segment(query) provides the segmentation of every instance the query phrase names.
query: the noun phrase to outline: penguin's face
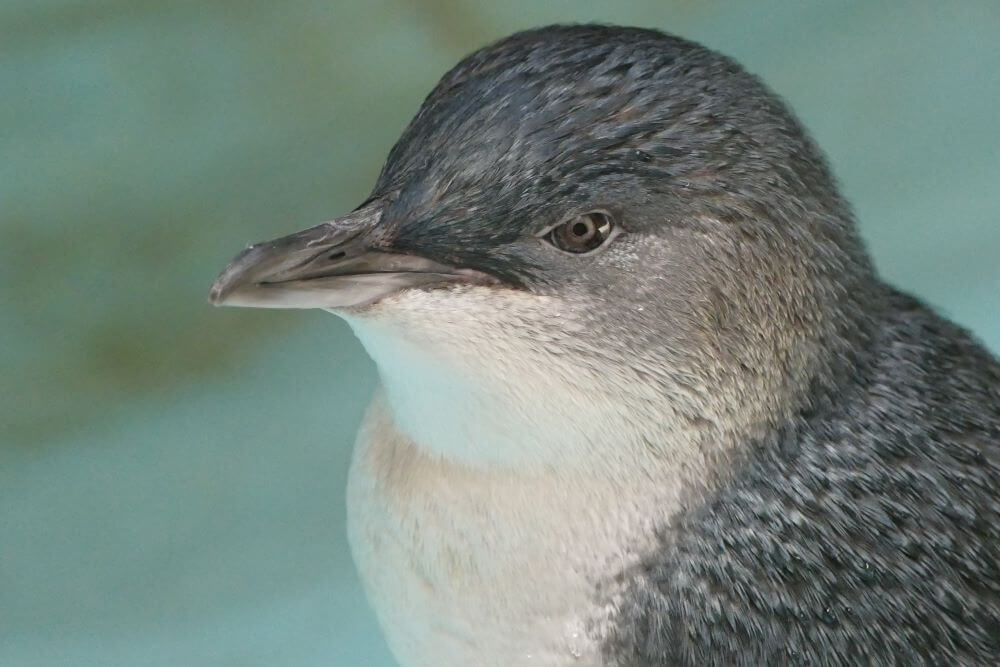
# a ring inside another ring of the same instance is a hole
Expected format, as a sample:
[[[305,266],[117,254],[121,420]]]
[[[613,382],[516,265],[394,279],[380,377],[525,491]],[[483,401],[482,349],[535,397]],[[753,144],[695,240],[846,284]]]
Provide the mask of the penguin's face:
[[[772,410],[792,378],[805,378],[829,323],[821,315],[851,286],[843,279],[867,270],[847,213],[816,150],[777,99],[731,61],[688,42],[647,31],[607,31],[596,26],[525,32],[471,55],[442,79],[392,150],[370,199],[348,216],[247,250],[229,266],[212,289],[215,304],[329,309],[348,319],[386,377],[405,366],[415,387],[433,376],[444,386],[509,398],[510,409],[533,417],[538,410],[579,438],[595,438],[593,422],[628,428],[610,414],[623,396],[659,404],[649,409],[662,416],[665,396],[677,419],[698,423],[751,421]],[[564,403],[536,405],[546,393]]]

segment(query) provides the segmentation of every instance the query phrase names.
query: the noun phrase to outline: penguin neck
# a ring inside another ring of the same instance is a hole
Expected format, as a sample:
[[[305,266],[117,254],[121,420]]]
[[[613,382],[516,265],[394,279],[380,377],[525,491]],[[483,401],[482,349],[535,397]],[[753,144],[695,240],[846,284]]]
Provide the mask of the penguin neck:
[[[631,386],[626,389],[609,373],[596,380],[575,374],[571,359],[561,368],[546,367],[528,355],[492,355],[497,365],[470,366],[461,362],[465,350],[454,350],[454,356],[411,340],[393,328],[359,320],[347,320],[378,367],[386,408],[396,430],[425,453],[451,462],[473,467],[529,469],[552,468],[573,469],[616,477],[630,477],[638,471],[661,480],[683,468],[694,470],[705,463],[697,434],[670,419],[667,399],[651,388]]]

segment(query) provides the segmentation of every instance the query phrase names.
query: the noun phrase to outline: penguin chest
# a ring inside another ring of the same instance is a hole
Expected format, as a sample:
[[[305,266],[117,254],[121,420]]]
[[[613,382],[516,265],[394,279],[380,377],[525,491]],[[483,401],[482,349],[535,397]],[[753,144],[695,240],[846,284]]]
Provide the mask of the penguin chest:
[[[353,556],[368,597],[395,656],[403,666],[492,665],[600,665],[601,626],[605,616],[602,581],[637,558],[621,547],[630,518],[618,516],[603,524],[594,508],[571,507],[571,500],[554,493],[551,481],[493,476],[449,466],[427,458],[397,437],[370,429],[359,436],[348,485],[348,530]]]

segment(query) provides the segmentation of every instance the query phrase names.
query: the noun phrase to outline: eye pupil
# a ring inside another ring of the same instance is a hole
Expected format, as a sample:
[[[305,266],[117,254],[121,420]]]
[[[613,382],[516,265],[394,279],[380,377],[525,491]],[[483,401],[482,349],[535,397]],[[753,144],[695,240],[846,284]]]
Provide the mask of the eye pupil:
[[[602,212],[591,212],[565,221],[551,230],[545,237],[547,241],[562,251],[577,254],[588,252],[597,248],[610,238],[613,226],[610,216]]]

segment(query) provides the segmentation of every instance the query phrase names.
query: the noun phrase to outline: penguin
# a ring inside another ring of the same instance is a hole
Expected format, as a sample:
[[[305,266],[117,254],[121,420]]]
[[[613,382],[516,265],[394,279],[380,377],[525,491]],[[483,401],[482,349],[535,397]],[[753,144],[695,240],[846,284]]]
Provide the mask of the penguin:
[[[361,580],[395,656],[402,665],[1000,665],[1000,362],[967,332],[879,278],[823,155],[784,103],[736,62],[698,44],[654,30],[594,25],[544,27],[514,34],[468,56],[440,79],[390,153],[370,197],[345,216],[245,250],[222,272],[209,294],[214,305],[324,309],[345,319],[377,366],[380,384],[358,433],[348,483],[348,537]]]

